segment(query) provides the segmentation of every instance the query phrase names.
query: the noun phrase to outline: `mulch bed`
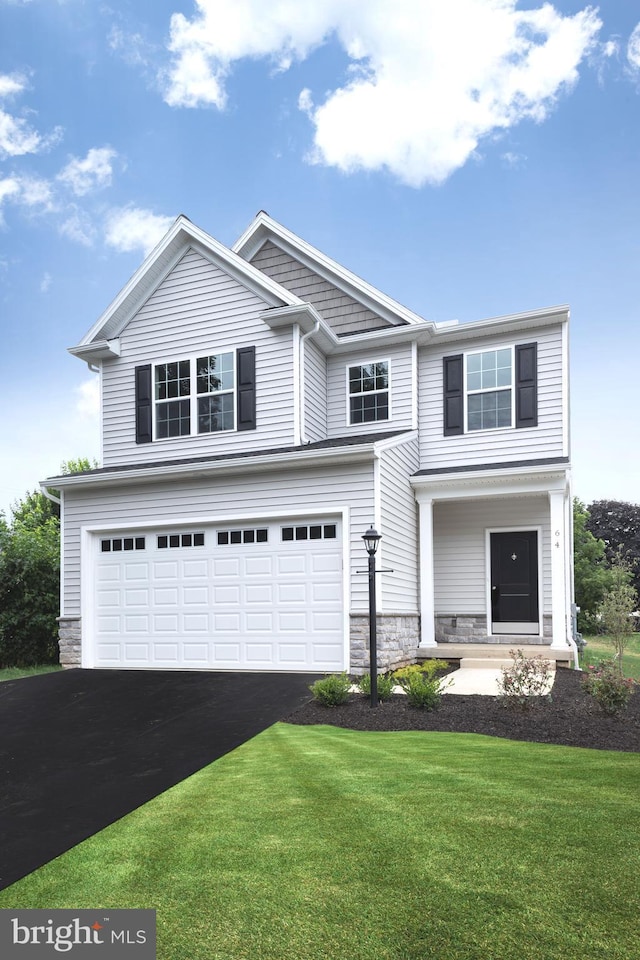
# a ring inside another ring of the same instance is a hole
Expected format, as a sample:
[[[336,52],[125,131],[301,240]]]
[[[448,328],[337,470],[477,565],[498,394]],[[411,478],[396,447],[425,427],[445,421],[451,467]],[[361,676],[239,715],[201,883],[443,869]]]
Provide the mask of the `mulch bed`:
[[[438,708],[430,712],[410,707],[405,696],[398,695],[372,709],[368,698],[354,693],[347,704],[338,707],[326,708],[312,700],[285,718],[285,722],[302,725],[324,724],[364,731],[397,731],[416,730],[482,734],[516,740],[628,752],[640,752],[640,685],[636,686],[627,710],[619,717],[607,716],[596,701],[581,688],[581,672],[565,669],[558,669],[550,702],[532,698],[532,705],[525,710],[503,705],[497,697],[474,695],[444,695]]]

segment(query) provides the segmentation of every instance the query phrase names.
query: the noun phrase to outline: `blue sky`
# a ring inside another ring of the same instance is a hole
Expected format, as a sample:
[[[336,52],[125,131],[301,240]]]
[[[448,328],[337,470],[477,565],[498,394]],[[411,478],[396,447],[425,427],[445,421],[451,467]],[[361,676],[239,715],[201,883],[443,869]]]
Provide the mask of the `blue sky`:
[[[84,364],[65,352],[82,338],[179,212],[230,246],[260,208],[371,283],[428,319],[469,321],[563,303],[571,306],[572,429],[575,494],[587,502],[603,498],[640,501],[640,321],[640,7],[628,0],[609,0],[598,8],[567,0],[552,3],[481,0],[259,0],[0,0],[0,382],[3,436],[0,452],[0,511],[58,470],[63,459],[100,456],[94,379]]]

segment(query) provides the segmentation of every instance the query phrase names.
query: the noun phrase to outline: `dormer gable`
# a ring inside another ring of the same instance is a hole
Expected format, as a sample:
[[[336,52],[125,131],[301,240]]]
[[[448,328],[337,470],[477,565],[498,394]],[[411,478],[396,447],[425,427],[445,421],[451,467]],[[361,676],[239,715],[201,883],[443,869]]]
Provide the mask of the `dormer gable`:
[[[429,326],[426,321],[389,297],[272,219],[261,210],[232,249],[292,293],[313,306],[338,337],[362,334],[388,328],[407,326]]]

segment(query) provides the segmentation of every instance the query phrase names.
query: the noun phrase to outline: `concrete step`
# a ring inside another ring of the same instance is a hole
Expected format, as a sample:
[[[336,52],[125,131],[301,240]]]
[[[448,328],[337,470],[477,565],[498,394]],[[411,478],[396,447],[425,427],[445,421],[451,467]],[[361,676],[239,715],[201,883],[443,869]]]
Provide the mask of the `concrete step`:
[[[460,669],[487,669],[500,670],[502,667],[509,668],[514,664],[512,658],[504,659],[500,659],[496,657],[471,658],[465,657],[460,660]]]

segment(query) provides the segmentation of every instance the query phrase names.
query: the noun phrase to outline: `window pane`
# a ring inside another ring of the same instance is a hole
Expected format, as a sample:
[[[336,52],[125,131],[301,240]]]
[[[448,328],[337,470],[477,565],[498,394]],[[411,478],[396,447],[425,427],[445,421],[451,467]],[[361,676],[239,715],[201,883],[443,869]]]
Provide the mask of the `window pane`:
[[[475,354],[468,356],[467,361],[467,369],[468,373],[479,373],[481,369],[481,354]]]
[[[255,543],[255,531],[252,529],[243,531],[243,543]]]
[[[234,390],[234,374],[233,353],[224,353],[198,358],[196,362],[197,368],[197,390],[198,394],[216,392],[222,390]]]
[[[361,396],[350,398],[350,424],[359,424],[363,422],[363,397]]]
[[[123,546],[125,551],[130,551],[134,549],[134,542],[133,538],[125,538],[123,542]]]
[[[180,546],[180,539],[179,535],[169,535],[169,544],[170,548],[176,548]]]
[[[159,549],[168,548],[168,537],[163,535],[164,536],[158,536],[157,541],[157,545]]]
[[[313,540],[322,539],[322,527],[319,525],[312,525],[309,530],[309,538]]]
[[[324,539],[332,539],[336,538],[336,524],[324,525]]]
[[[190,435],[190,400],[181,400],[156,404],[156,438],[163,438]]]
[[[181,545],[184,547],[188,547],[192,546],[192,534],[182,534],[181,541]]]
[[[511,390],[505,390],[472,395],[468,397],[468,411],[467,426],[468,430],[491,429],[498,427],[511,427]]]
[[[481,389],[482,383],[482,378],[480,372],[475,372],[469,373],[468,371],[467,380],[467,389],[471,391],[472,390],[477,390]]]
[[[308,527],[304,526],[300,526],[295,528],[295,538],[298,542],[298,540],[308,540]]]
[[[120,539],[114,539],[112,542],[112,547],[113,551],[121,551],[122,549],[122,540]]]
[[[198,402],[198,433],[216,432],[234,429],[234,394],[230,393],[215,396],[199,397]]]
[[[229,535],[227,531],[220,531],[217,535],[217,541],[219,545],[228,545],[229,541]]]
[[[111,550],[111,541],[109,540],[102,540],[101,543],[101,551],[104,552],[110,552]]]
[[[376,389],[387,389],[388,385],[388,364],[385,362],[375,364],[375,381]]]
[[[231,544],[240,544],[242,540],[242,531],[231,531],[230,540]]]
[[[262,543],[267,542],[268,538],[268,530],[265,528],[261,528],[256,531],[256,542]]]
[[[196,533],[193,537],[193,542],[194,546],[204,546],[204,533]]]
[[[294,537],[294,532],[293,527],[284,527],[281,532],[282,536],[282,541],[293,541]]]
[[[145,548],[145,538],[143,537],[139,537],[135,539],[135,549],[138,550],[144,550]]]

